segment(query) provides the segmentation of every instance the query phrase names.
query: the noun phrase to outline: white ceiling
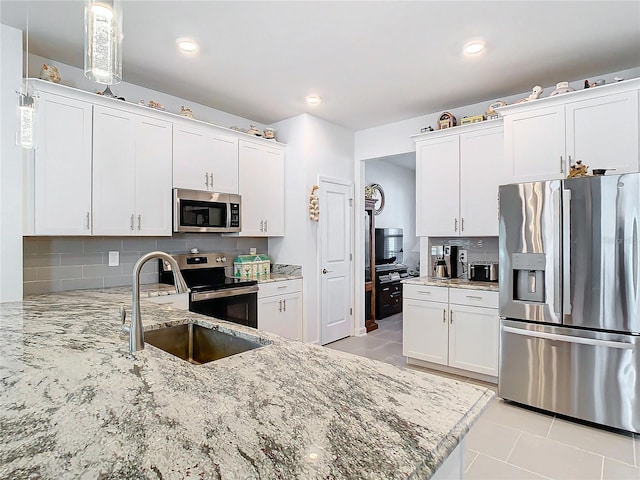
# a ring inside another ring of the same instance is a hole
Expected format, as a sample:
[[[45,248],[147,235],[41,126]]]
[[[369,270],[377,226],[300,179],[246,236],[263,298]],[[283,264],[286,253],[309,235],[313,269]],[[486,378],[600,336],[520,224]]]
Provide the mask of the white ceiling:
[[[497,2],[473,1],[309,1],[287,2],[265,1],[123,1],[124,36],[123,75],[125,80],[263,123],[270,124],[306,112],[351,129],[357,130],[528,91],[535,85],[550,85],[640,66],[640,1],[519,1]],[[29,52],[78,67],[83,67],[83,1],[1,1],[0,22],[24,29],[27,10],[29,17]],[[478,58],[464,57],[461,52],[464,42],[480,36],[489,46]],[[186,35],[200,42],[200,52],[188,57],[177,52],[175,39]],[[314,92],[325,100],[317,107],[306,106],[304,98]]]

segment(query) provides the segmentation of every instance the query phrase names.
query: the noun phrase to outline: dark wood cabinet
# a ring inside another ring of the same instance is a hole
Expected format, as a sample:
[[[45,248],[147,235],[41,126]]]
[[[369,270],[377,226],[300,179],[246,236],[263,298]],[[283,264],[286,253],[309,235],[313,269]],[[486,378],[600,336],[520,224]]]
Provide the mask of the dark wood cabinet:
[[[375,199],[365,199],[365,211],[367,215],[365,238],[365,326],[367,333],[378,328],[376,321],[376,299],[375,276],[375,203]]]

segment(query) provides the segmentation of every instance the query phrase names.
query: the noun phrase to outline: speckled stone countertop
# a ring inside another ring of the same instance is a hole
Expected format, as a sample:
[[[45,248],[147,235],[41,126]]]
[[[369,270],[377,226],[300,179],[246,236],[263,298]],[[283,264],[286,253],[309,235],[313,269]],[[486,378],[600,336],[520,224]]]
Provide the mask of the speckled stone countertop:
[[[274,335],[149,302],[140,303],[145,329],[191,321],[236,335],[255,339],[266,346],[203,365],[193,365],[148,345],[133,358],[128,355],[127,335],[121,332],[118,307],[130,304],[130,289],[114,288],[32,296],[22,302],[0,303],[0,478],[8,478],[211,479],[346,479],[429,478],[453,450],[495,394],[485,388],[398,367],[314,345],[285,340]]]
[[[298,274],[275,273],[271,273],[270,278],[268,279],[262,279],[257,282],[260,283],[267,283],[280,281],[291,280],[302,279],[302,275]]]
[[[411,284],[457,288],[492,291],[499,292],[499,286],[497,282],[485,282],[471,281],[464,279],[438,279],[427,276],[420,276],[422,277],[417,277],[405,279],[402,283]]]

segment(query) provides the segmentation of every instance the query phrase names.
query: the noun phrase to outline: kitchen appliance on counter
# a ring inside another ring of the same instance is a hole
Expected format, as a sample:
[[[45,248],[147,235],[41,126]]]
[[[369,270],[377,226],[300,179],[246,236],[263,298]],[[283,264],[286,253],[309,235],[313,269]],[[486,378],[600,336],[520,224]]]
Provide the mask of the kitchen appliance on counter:
[[[433,268],[432,276],[437,279],[458,278],[458,248],[460,247],[445,245],[443,246],[433,246],[431,251]]]
[[[504,399],[612,427],[640,433],[640,174],[632,173],[500,186],[499,274],[500,288],[501,350],[498,395]]]
[[[469,264],[469,270],[468,279],[472,281],[498,282],[498,262],[474,262]]]
[[[210,253],[206,254],[184,254],[172,255],[179,267],[184,279],[191,291],[189,298],[189,310],[194,312],[258,329],[257,320],[257,294],[258,288],[256,280],[232,278],[226,276],[225,268],[233,268],[233,255],[228,256],[222,253]],[[169,263],[160,259],[159,270],[160,283],[173,284],[173,275]]]
[[[173,214],[174,232],[193,232],[220,233],[241,232],[241,196],[236,194],[220,193],[175,188],[173,192]]]

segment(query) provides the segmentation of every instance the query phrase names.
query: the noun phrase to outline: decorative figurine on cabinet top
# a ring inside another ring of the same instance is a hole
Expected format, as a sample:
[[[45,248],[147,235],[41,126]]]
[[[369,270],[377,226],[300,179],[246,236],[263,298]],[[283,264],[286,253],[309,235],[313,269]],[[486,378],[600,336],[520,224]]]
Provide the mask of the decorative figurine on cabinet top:
[[[263,138],[268,139],[275,140],[275,130],[272,128],[265,128]]]
[[[500,114],[499,113],[495,111],[495,109],[504,106],[508,105],[507,104],[506,102],[501,100],[497,100],[489,105],[487,108],[486,113],[486,119],[489,120],[500,118]]]
[[[577,160],[575,165],[571,165],[569,173],[567,177],[568,178],[583,177],[588,175],[587,171],[589,167],[587,165],[583,165],[581,160]]]
[[[517,104],[530,101],[539,99],[541,94],[543,91],[542,87],[538,85],[537,85],[532,89],[532,93],[528,96],[527,97],[517,101],[516,104]]]
[[[52,82],[53,83],[60,83],[61,79],[60,75],[58,71],[57,67],[45,64],[43,64],[41,70],[40,75],[40,79]]]
[[[484,115],[476,115],[474,116],[464,116],[461,120],[460,125],[464,125],[469,124],[476,123],[484,121]]]
[[[551,92],[550,97],[555,95],[562,94],[575,91],[572,87],[569,86],[569,82],[558,82],[555,90]]]
[[[193,118],[193,114],[190,108],[182,106],[181,107],[181,111],[180,109],[179,115],[187,118]]]
[[[251,124],[249,130],[248,129],[246,133],[252,135],[258,136],[262,136],[262,133],[257,129],[255,125]]]
[[[455,116],[449,112],[443,112],[440,116],[438,120],[438,127],[440,130],[456,126],[457,122]]]
[[[421,128],[420,133],[423,133],[435,131],[434,130],[432,126],[428,126],[426,127]]]
[[[589,80],[585,80],[584,83],[584,89],[593,88],[597,86],[600,86],[605,84],[607,82],[603,79],[599,79],[591,83]]]

